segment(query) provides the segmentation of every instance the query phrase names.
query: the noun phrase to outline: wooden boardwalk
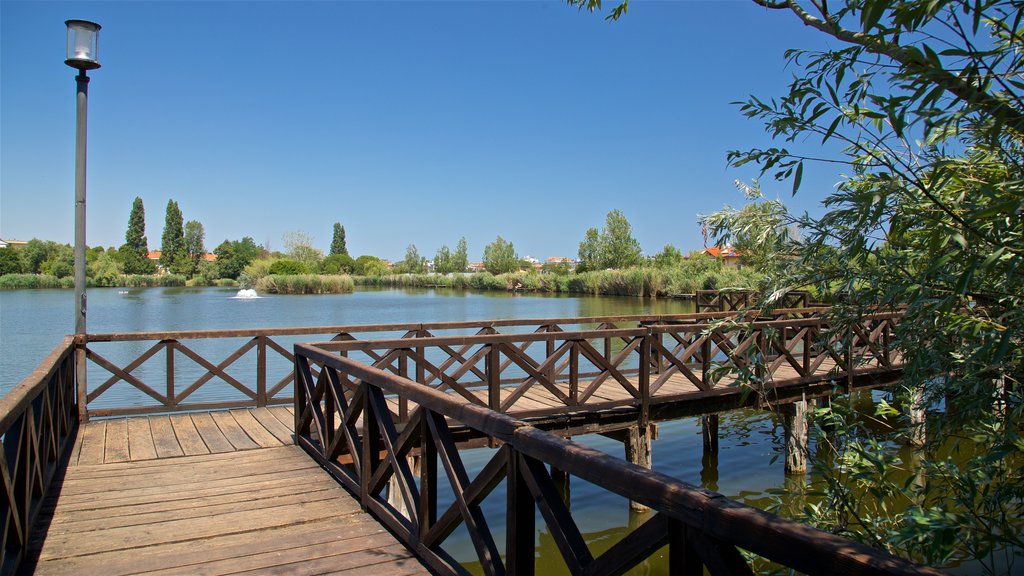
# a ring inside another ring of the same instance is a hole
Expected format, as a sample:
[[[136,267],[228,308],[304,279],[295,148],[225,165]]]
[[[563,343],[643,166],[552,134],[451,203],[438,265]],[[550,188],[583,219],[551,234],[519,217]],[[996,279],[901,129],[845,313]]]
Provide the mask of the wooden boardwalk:
[[[23,567],[38,574],[364,574],[371,572],[379,576],[429,573],[415,556],[372,517],[361,511],[356,500],[292,442],[289,408],[267,408],[169,416],[155,416],[90,422],[83,428],[59,491],[50,494],[41,514],[41,526],[29,543],[38,563]]]

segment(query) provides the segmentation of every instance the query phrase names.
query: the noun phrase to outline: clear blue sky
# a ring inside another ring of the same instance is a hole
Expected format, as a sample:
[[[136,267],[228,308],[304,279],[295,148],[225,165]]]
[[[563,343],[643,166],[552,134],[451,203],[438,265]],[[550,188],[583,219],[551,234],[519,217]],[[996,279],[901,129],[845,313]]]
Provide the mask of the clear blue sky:
[[[91,73],[89,109],[88,245],[122,245],[132,199],[143,197],[150,249],[158,249],[168,199],[177,200],[186,220],[199,220],[205,227],[207,248],[245,236],[280,250],[285,231],[303,230],[326,252],[336,220],[345,225],[350,252],[400,260],[410,242],[426,257],[466,236],[472,260],[498,235],[512,242],[521,256],[574,256],[587,227],[600,227],[610,209],[623,210],[646,254],[655,254],[668,242],[685,251],[703,247],[696,214],[744,203],[732,182],[757,176],[754,169],[726,169],[726,150],[771,144],[759,123],[743,118],[732,102],[753,94],[768,98],[783,94],[792,74],[782,56],[787,47],[823,47],[823,36],[798,24],[791,14],[767,11],[746,0],[657,2],[634,1],[627,17],[613,23],[555,0],[428,2],[38,2],[0,1],[0,238],[73,241],[74,71],[64,65],[65,18],[91,19],[102,25],[99,52],[102,68]],[[799,211],[813,211],[838,179],[837,173],[808,168],[800,195],[790,199],[789,185],[763,181],[765,190]]]

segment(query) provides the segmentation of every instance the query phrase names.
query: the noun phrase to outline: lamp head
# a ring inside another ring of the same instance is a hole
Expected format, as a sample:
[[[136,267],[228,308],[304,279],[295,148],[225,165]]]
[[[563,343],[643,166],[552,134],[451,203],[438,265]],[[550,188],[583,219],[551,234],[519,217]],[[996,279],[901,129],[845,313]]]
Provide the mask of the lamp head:
[[[93,22],[82,20],[67,20],[65,23],[67,27],[67,54],[65,62],[68,66],[84,71],[99,68],[98,55],[98,34],[101,26]]]

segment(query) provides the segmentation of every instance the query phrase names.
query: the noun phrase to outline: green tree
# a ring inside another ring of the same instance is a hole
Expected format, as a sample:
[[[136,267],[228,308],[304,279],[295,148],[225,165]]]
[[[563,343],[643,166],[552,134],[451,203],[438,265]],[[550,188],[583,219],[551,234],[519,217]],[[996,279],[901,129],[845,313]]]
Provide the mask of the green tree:
[[[182,261],[183,264],[181,273],[189,277],[195,276],[199,269],[202,263],[206,253],[205,244],[205,233],[203,225],[199,222],[195,220],[191,220],[185,223],[184,232],[184,245],[185,257]]]
[[[282,239],[287,255],[290,259],[302,262],[309,272],[314,273],[319,271],[321,263],[324,258],[323,252],[313,246],[313,240],[311,236],[302,231],[289,231],[284,234]]]
[[[155,270],[155,263],[148,259],[149,248],[147,238],[145,234],[145,215],[143,202],[140,197],[136,197],[131,208],[128,224],[125,236],[125,241],[120,250],[123,260],[123,269],[125,274],[153,274]]]
[[[224,240],[214,251],[217,257],[218,276],[222,278],[238,279],[246,267],[260,255],[260,249],[251,237],[244,237],[238,241]]]
[[[185,257],[185,245],[182,213],[176,201],[169,199],[165,213],[165,222],[161,240],[161,254],[159,260],[160,264],[167,270],[173,271]]]
[[[519,269],[520,258],[516,252],[512,243],[505,240],[499,235],[495,241],[485,246],[483,257],[483,263],[486,270],[493,274],[499,274],[513,272]]]
[[[324,274],[352,274],[355,268],[355,260],[346,254],[336,254],[328,256],[322,263],[321,268]]]
[[[293,275],[308,274],[310,271],[303,262],[297,260],[287,259],[281,259],[273,262],[269,268],[268,273],[272,275]]]
[[[777,180],[791,179],[794,192],[800,189],[804,165],[819,160],[844,165],[846,175],[824,201],[825,215],[797,219],[805,237],[791,240],[796,251],[766,279],[767,288],[811,287],[824,297],[841,294],[844,305],[834,309],[833,326],[841,327],[876,307],[904,309],[894,342],[904,363],[905,406],[943,412],[929,421],[928,448],[915,466],[920,481],[893,484],[888,473],[895,464],[840,403],[821,415],[839,426],[818,431],[823,441],[841,451],[821,470],[829,493],[812,519],[827,529],[841,530],[906,557],[938,565],[974,558],[988,573],[1001,570],[995,556],[1024,548],[1020,518],[1024,518],[1024,428],[1024,401],[1019,384],[1024,378],[1024,183],[1024,64],[1020,3],[1008,1],[956,2],[949,0],[849,0],[842,2],[753,0],[831,38],[827,51],[791,50],[786,55],[796,73],[786,96],[771,99],[752,97],[740,105],[746,115],[764,122],[767,131],[785,146],[729,152],[731,165],[755,164]],[[899,497],[909,504],[868,510],[858,506],[857,495],[866,490]],[[768,218],[745,233],[778,234]],[[726,228],[738,220],[724,218]],[[942,455],[960,453],[955,461]]]
[[[105,252],[98,254],[94,260],[87,265],[87,275],[96,286],[117,286],[120,275],[124,273],[119,262],[114,259],[109,253]]]
[[[653,264],[656,268],[669,269],[676,268],[682,265],[684,258],[683,254],[672,244],[666,244],[662,251],[655,255],[653,259]]]
[[[54,257],[60,249],[60,245],[53,241],[45,241],[33,238],[17,250],[22,262],[22,269],[24,273],[33,274],[37,274],[41,273],[41,269],[44,262]]]
[[[737,188],[744,193],[748,202],[742,208],[736,209],[729,206],[714,214],[700,217],[700,222],[705,230],[711,230],[716,234],[719,245],[732,245],[740,254],[740,261],[760,273],[786,272],[789,260],[795,257],[798,248],[790,231],[798,224],[797,219],[791,216],[782,201],[764,199],[759,183],[755,180],[752,186],[737,182]]]
[[[468,250],[467,243],[464,237],[461,237],[451,258],[450,264],[451,272],[458,273],[465,272],[468,268]]]
[[[347,256],[349,255],[346,244],[346,237],[345,228],[338,222],[334,223],[333,236],[329,255],[343,255]]]
[[[586,231],[584,240],[580,243],[578,255],[580,260],[579,271],[597,270],[610,268],[620,269],[642,265],[643,259],[640,244],[633,236],[630,224],[622,212],[616,209],[607,213],[605,227],[599,232],[594,228],[590,228]]]
[[[377,257],[369,255],[361,255],[356,259],[354,273],[363,276],[380,276],[388,273],[389,271],[387,264]]]
[[[8,246],[6,247],[0,248],[0,275],[22,273],[22,267],[21,260],[15,248]]]
[[[584,240],[579,244],[578,257],[579,262],[577,268],[578,272],[592,271],[603,269],[604,255],[603,257],[604,247],[599,231],[595,228],[591,227],[586,230]]]
[[[447,274],[455,271],[452,262],[452,255],[450,250],[445,244],[438,249],[433,260],[434,272],[441,274]]]
[[[395,266],[396,273],[419,274],[426,272],[426,259],[419,254],[418,250],[414,244],[408,245],[404,259]]]
[[[39,273],[50,275],[60,278],[71,277],[74,273],[74,252],[71,245],[56,245],[56,249],[51,252],[47,259],[40,266]]]

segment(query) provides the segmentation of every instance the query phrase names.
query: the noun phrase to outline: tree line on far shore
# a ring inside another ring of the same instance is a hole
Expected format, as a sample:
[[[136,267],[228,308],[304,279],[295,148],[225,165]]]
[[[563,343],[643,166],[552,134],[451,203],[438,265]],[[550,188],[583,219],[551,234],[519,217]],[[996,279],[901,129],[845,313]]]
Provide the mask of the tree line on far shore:
[[[303,231],[289,231],[283,237],[284,251],[270,251],[249,237],[221,242],[209,255],[206,250],[204,226],[197,220],[186,221],[176,200],[167,203],[159,253],[152,253],[145,232],[145,209],[141,198],[136,197],[131,208],[124,243],[119,247],[94,247],[87,249],[87,278],[90,286],[134,286],[235,285],[293,292],[350,291],[350,284],[313,279],[318,276],[350,275],[363,285],[390,285],[451,286],[482,289],[528,287],[550,291],[600,293],[623,293],[622,284],[636,286],[624,292],[656,295],[670,285],[683,289],[690,286],[749,284],[742,276],[718,266],[719,272],[709,272],[708,266],[688,267],[693,280],[681,283],[663,276],[660,280],[641,282],[612,279],[611,271],[644,268],[682,271],[686,257],[671,244],[652,257],[645,257],[625,215],[617,209],[608,213],[603,229],[589,228],[580,244],[577,260],[562,259],[537,265],[519,255],[512,242],[500,236],[483,248],[481,267],[472,270],[466,238],[460,238],[452,250],[447,244],[437,249],[432,261],[421,255],[416,245],[410,243],[402,260],[392,263],[373,255],[350,256],[344,227],[335,221],[329,254],[315,247],[311,236]],[[0,248],[0,288],[52,288],[72,286],[74,260],[72,246],[34,238],[22,246]],[[603,281],[588,280],[552,282],[523,281],[524,275],[549,274],[565,277],[606,271]],[[441,280],[437,276],[464,275],[472,271],[493,277],[470,282]],[[282,277],[304,277],[285,282]]]

